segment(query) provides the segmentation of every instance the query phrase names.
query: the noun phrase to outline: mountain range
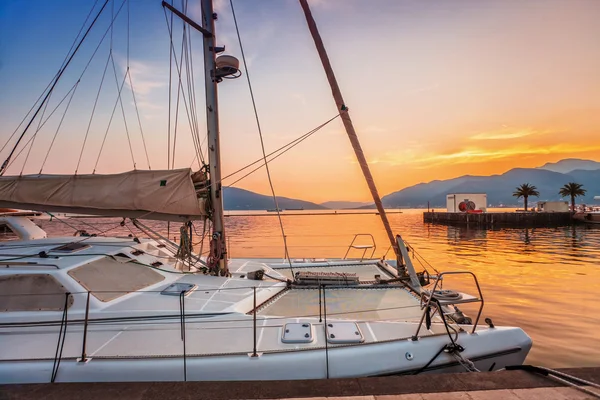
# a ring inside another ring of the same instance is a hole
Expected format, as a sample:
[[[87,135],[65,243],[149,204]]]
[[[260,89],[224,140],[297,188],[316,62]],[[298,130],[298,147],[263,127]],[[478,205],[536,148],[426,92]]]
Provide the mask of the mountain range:
[[[519,203],[512,195],[516,187],[524,183],[535,185],[540,193],[539,198],[529,198],[530,204],[538,200],[561,200],[558,191],[565,183],[574,182],[582,184],[587,191],[586,196],[577,198],[578,203],[593,203],[593,197],[600,195],[600,162],[591,160],[565,159],[555,163],[548,163],[538,168],[514,168],[502,174],[487,176],[466,175],[446,180],[437,180],[408,187],[382,197],[384,207],[391,208],[425,207],[429,203],[431,207],[445,207],[447,193],[487,193],[488,203],[494,205]],[[224,191],[224,206],[226,210],[260,210],[275,209],[275,204],[271,196],[263,195],[240,188],[226,187]],[[321,204],[283,197],[277,197],[280,209],[303,209],[307,210],[357,208],[374,208],[373,203],[338,201],[330,201]]]
[[[264,195],[243,189],[232,187],[225,187],[223,195],[224,207],[225,210],[266,210],[275,209],[275,203],[272,196]],[[306,201],[277,196],[277,202],[280,209],[301,209],[310,210],[327,209],[327,207],[314,203]]]
[[[385,207],[393,208],[402,207],[421,207],[426,206],[428,202],[433,207],[445,206],[447,193],[486,193],[489,204],[497,205],[502,204],[517,204],[517,200],[512,195],[516,187],[524,183],[529,183],[536,186],[540,194],[539,198],[530,198],[529,202],[540,200],[562,200],[557,191],[566,183],[573,182],[582,184],[587,191],[586,196],[577,198],[579,203],[593,202],[593,197],[600,194],[600,162],[589,160],[568,159],[553,163],[549,163],[539,168],[514,168],[502,174],[489,176],[479,176],[467,175],[447,180],[438,180],[426,183],[421,183],[384,196],[382,200]]]

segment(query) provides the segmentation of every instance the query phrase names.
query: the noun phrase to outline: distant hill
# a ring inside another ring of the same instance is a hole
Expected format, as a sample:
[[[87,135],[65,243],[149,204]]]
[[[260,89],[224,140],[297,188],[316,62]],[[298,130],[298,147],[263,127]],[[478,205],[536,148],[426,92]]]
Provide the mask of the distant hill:
[[[326,208],[339,210],[346,209],[351,209],[360,208],[372,204],[372,202],[363,202],[343,201],[329,201],[319,204]]]
[[[576,170],[595,170],[600,169],[600,162],[589,160],[571,158],[561,160],[555,163],[549,163],[537,168],[556,172],[565,173],[569,173]]]
[[[382,198],[384,206],[389,208],[410,207],[425,207],[429,201],[431,207],[445,207],[447,193],[486,193],[489,204],[497,205],[501,203],[506,204],[517,204],[517,200],[512,195],[516,187],[524,183],[529,183],[536,186],[540,194],[539,198],[534,197],[529,199],[530,205],[539,200],[561,200],[558,191],[563,185],[569,182],[581,183],[587,192],[585,197],[580,197],[576,200],[581,203],[594,203],[593,197],[600,194],[600,168],[595,170],[580,169],[572,170],[568,173],[562,173],[540,168],[514,168],[503,174],[488,176],[475,176],[467,175],[452,179],[418,184],[387,195]]]
[[[272,196],[264,195],[243,189],[232,187],[225,187],[223,195],[224,207],[225,210],[263,210],[274,209],[275,205]],[[324,206],[311,202],[283,197],[277,197],[279,209],[293,208],[296,209],[302,208],[308,210],[327,209]]]

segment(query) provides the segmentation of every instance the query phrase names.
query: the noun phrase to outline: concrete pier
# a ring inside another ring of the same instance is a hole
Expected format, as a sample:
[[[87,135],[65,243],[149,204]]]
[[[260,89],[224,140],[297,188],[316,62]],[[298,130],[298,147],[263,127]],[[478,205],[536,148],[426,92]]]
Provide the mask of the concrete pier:
[[[152,382],[126,383],[66,383],[44,384],[0,385],[0,400],[30,399],[35,398],[69,400],[73,399],[100,400],[130,399],[140,400],[193,399],[203,400],[244,399],[264,399],[363,400],[426,400],[459,399],[469,400],[498,399],[515,400],[524,399],[565,400],[592,399],[590,395],[538,374],[519,370],[494,372],[447,374],[426,374],[414,376],[401,376],[345,379],[247,382]],[[558,370],[600,385],[600,368],[573,368]]]
[[[423,212],[423,218],[424,222],[431,223],[436,223],[448,225],[465,226],[485,228],[504,227],[553,227],[570,225],[574,223],[570,212],[512,212],[472,214],[466,213],[434,212]]]

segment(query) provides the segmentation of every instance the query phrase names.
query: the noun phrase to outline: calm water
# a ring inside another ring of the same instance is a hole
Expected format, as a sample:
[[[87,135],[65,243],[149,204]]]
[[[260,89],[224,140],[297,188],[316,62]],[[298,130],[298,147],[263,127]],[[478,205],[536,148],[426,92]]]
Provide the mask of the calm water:
[[[491,317],[496,325],[520,326],[533,338],[534,345],[527,362],[551,367],[600,366],[600,228],[582,225],[573,227],[485,230],[451,227],[422,223],[422,210],[391,210],[388,216],[394,232],[399,233],[425,259],[440,271],[465,270],[475,272],[480,281],[485,299],[484,317]],[[377,245],[375,256],[380,257],[390,248],[378,215],[308,215],[283,217],[291,257],[342,257],[355,233],[372,233]],[[282,257],[284,253],[278,220],[273,212],[262,216],[241,215],[225,218],[232,257]],[[129,234],[127,228],[119,227],[116,220],[99,219],[74,220],[69,218],[68,223],[74,227],[87,229],[90,233],[110,229],[107,234]],[[58,221],[38,221],[50,235],[72,234],[74,229]],[[469,280],[449,277],[444,285],[473,293],[475,288]],[[178,235],[178,227],[172,226],[170,237]],[[465,307],[465,311],[474,316],[474,309]],[[166,233],[165,225],[153,226]],[[97,230],[83,223],[96,224]],[[358,251],[349,256],[361,256]],[[368,243],[366,239],[361,239],[360,244]]]

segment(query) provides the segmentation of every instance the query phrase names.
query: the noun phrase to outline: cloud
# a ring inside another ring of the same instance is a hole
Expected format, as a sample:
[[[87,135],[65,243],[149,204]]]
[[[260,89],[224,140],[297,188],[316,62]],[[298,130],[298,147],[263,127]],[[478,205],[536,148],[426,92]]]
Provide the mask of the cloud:
[[[444,153],[424,152],[423,149],[413,148],[408,148],[398,152],[387,152],[378,156],[370,157],[369,164],[384,164],[390,166],[410,165],[418,169],[460,164],[475,164],[479,163],[519,157],[539,155],[558,154],[579,154],[583,152],[596,151],[600,151],[600,144],[592,145],[588,145],[567,143],[544,146],[516,146],[497,149],[488,149],[477,147],[470,147]],[[356,163],[356,161],[351,157],[349,162]]]
[[[582,152],[595,151],[600,150],[600,145],[587,145],[565,143],[546,146],[521,146],[497,149],[468,148],[450,153],[442,154],[431,154],[414,161],[428,167],[450,164],[465,164],[474,163],[532,155],[563,154],[578,154]]]
[[[469,137],[469,139],[476,140],[503,140],[519,138],[535,135],[547,134],[552,132],[547,130],[543,131],[536,130],[529,128],[513,128],[503,125],[503,128],[498,130],[493,131],[481,132],[476,134]]]
[[[166,85],[164,76],[164,71],[160,68],[147,62],[135,61],[130,60],[130,75],[136,94],[143,95],[141,96],[150,94],[153,90],[167,86]],[[129,85],[129,81],[127,81],[127,85]]]

